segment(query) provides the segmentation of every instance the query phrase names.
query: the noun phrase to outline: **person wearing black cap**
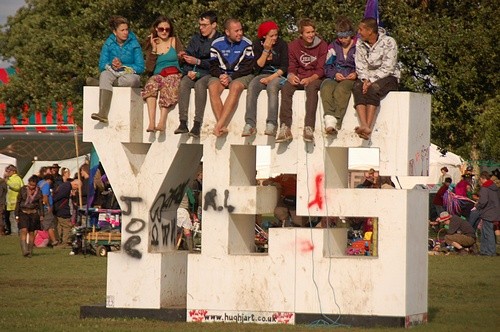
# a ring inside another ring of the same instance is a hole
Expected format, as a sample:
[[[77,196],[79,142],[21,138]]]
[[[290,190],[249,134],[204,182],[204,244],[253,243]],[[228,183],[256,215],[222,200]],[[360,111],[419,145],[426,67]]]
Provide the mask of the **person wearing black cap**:
[[[288,48],[286,42],[281,39],[278,34],[279,29],[277,24],[273,21],[265,21],[258,26],[258,40],[253,41],[253,48],[255,59],[254,71],[257,76],[253,78],[249,85],[247,93],[245,119],[246,123],[243,130],[242,137],[252,136],[256,133],[257,103],[260,92],[266,88],[268,99],[268,110],[266,122],[266,128],[264,134],[271,136],[276,136],[278,109],[278,95],[281,88],[281,83],[287,71],[288,65]]]
[[[55,163],[51,166],[50,171],[53,177],[53,188],[54,190],[63,182],[62,175],[59,173],[60,167],[57,163]]]

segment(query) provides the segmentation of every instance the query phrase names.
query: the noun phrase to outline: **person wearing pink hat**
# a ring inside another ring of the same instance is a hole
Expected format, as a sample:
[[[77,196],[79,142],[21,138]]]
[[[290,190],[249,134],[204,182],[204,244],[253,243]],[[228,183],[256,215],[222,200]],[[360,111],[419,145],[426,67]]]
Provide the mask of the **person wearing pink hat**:
[[[268,110],[266,122],[266,128],[264,134],[275,137],[276,135],[278,111],[278,95],[281,87],[281,83],[287,71],[288,65],[288,50],[287,43],[278,36],[279,26],[273,21],[265,21],[259,25],[257,33],[258,39],[253,42],[253,49],[255,60],[254,71],[257,76],[253,78],[248,87],[246,103],[245,125],[242,133],[242,137],[254,136],[256,132],[257,103],[260,92],[266,88],[268,99]]]
[[[440,216],[436,220],[436,222],[431,222],[431,224],[436,224],[441,223],[447,226],[447,233],[445,236],[445,241],[447,245],[452,246],[461,254],[468,254],[468,251],[462,250],[465,248],[471,248],[475,244],[476,240],[476,236],[475,231],[471,225],[467,221],[456,215],[451,215],[446,211],[440,213]]]

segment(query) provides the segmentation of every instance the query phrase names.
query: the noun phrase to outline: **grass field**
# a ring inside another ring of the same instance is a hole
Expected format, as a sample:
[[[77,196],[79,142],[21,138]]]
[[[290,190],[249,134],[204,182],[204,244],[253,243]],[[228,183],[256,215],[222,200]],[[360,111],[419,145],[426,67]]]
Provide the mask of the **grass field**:
[[[281,325],[168,323],[168,322],[137,319],[79,319],[80,305],[104,304],[106,293],[106,258],[79,255],[70,256],[68,250],[56,249],[36,249],[33,258],[24,258],[21,253],[17,236],[0,237],[0,331],[196,331],[332,331],[362,331],[366,329],[329,326],[307,325],[285,326]],[[500,297],[496,288],[500,270],[500,257],[464,256],[429,256],[429,301],[428,306],[429,324],[411,329],[417,331],[500,331]],[[394,331],[403,329],[373,328],[369,331]]]

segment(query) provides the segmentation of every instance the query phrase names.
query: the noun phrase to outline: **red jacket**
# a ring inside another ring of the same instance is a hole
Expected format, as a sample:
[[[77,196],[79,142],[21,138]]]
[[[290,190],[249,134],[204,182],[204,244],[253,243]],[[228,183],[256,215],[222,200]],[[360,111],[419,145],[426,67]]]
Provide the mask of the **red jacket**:
[[[328,46],[326,42],[317,37],[316,36],[311,47],[305,47],[303,40],[299,38],[289,43],[288,48],[289,62],[288,73],[294,74],[301,79],[309,77],[316,73],[320,79],[324,77],[324,68]]]

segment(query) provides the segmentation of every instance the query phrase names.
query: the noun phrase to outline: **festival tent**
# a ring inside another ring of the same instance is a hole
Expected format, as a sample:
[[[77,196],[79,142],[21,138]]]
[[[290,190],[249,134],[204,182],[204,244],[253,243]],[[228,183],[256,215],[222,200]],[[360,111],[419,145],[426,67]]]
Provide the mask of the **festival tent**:
[[[429,177],[430,183],[436,184],[441,174],[440,170],[443,166],[448,168],[448,173],[452,178],[454,184],[461,180],[462,168],[464,164],[464,159],[458,155],[448,151],[444,153],[441,153],[442,149],[435,145],[431,143],[430,152],[430,158]]]
[[[17,166],[17,163],[16,158],[11,157],[7,155],[1,154],[0,155],[0,176],[3,176],[4,171],[7,166],[13,164],[11,165]]]
[[[71,177],[73,177],[78,170],[80,166],[89,161],[89,155],[83,155],[78,157],[62,160],[39,160],[33,161],[31,166],[25,174],[23,179],[25,184],[31,175],[37,174],[41,167],[46,166],[51,166],[54,164],[58,164],[61,168],[64,167],[70,170]]]

